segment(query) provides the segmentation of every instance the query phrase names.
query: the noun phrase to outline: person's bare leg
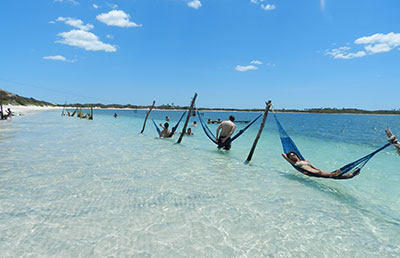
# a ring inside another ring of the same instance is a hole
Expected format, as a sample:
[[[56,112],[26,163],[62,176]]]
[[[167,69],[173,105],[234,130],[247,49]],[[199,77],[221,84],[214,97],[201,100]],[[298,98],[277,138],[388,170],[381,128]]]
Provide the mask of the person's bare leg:
[[[342,169],[338,169],[338,170],[332,173],[331,172],[331,177],[335,177],[339,176],[342,171],[340,170]]]
[[[360,168],[357,168],[357,169],[353,171],[353,172],[349,174],[345,174],[339,177],[345,179],[351,178],[357,176],[360,172]]]

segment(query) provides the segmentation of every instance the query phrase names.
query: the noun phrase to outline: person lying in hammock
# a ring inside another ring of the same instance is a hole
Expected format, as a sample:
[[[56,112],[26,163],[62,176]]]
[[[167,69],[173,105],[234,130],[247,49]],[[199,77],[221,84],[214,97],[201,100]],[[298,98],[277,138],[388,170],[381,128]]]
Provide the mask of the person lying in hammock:
[[[169,130],[169,123],[165,122],[163,126],[161,122],[160,124],[160,128],[161,126],[163,130],[161,132],[159,136],[161,138],[168,138],[172,137],[172,132],[173,131]]]
[[[339,169],[334,172],[327,172],[317,168],[312,165],[309,161],[305,160],[301,160],[298,155],[294,152],[290,152],[286,154],[282,154],[283,158],[289,162],[289,163],[298,168],[302,170],[307,176],[321,177],[339,179],[346,179],[351,178],[359,174],[361,169],[357,169],[351,173],[347,174],[340,175],[342,171]]]

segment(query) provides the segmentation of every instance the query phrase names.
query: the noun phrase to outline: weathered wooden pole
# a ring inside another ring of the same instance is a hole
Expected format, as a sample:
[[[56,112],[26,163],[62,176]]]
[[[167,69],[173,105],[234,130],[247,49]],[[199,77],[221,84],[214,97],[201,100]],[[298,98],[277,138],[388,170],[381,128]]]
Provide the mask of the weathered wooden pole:
[[[385,130],[385,131],[389,139],[388,141],[396,148],[397,155],[398,153],[400,156],[400,143],[396,137],[391,131],[389,127]]]
[[[90,115],[88,119],[91,120],[93,120],[93,107],[91,107],[90,111]]]
[[[3,120],[3,107],[1,103],[0,106],[0,120]]]
[[[183,137],[186,132],[186,129],[191,116],[192,112],[195,102],[195,101],[197,97],[197,93],[196,92],[192,100],[186,120],[184,126],[182,130],[182,132],[177,142],[179,145],[181,142]]]
[[[245,164],[248,164],[251,160],[253,155],[256,148],[256,146],[261,135],[266,122],[267,117],[271,106],[271,102],[270,99],[267,103],[266,101],[266,107],[264,112],[263,119],[256,137],[254,141],[253,145],[250,151],[246,161],[245,160]]]
[[[67,102],[66,101],[63,107],[63,109],[61,115],[61,116],[65,116],[65,110]]]
[[[147,112],[144,122],[143,127],[140,133],[142,134],[144,132],[147,120],[149,115],[153,108],[154,108],[155,104],[156,101],[154,99],[153,102],[152,106],[151,106],[149,111]]]

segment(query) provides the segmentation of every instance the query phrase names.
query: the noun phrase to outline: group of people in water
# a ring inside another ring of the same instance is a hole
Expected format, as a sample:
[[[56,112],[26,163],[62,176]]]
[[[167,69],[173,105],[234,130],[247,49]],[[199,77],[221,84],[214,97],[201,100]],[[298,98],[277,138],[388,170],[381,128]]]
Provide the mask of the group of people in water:
[[[167,116],[166,115],[165,120],[168,121],[163,124],[161,123],[159,124],[162,129],[163,129],[160,134],[159,137],[162,138],[168,138],[172,137],[175,133],[171,133],[173,132],[169,129],[169,123],[168,123],[170,120],[169,116]],[[191,128],[188,128],[184,134],[188,136],[194,136],[194,133],[193,133]],[[197,123],[195,120],[192,125],[193,127],[197,127]]]
[[[218,124],[222,123],[221,119],[219,118],[216,120],[214,120],[208,119],[207,123],[210,124],[216,124],[217,123]]]
[[[217,120],[219,124],[219,125],[216,132],[216,140],[218,143],[218,149],[222,148],[226,150],[230,150],[231,149],[230,138],[234,132],[236,128],[236,127],[235,123],[234,125],[235,117],[231,115],[228,120],[224,121],[220,121],[220,119]],[[163,129],[158,137],[163,138],[168,138],[173,136],[172,132],[169,128],[169,123],[170,119],[167,115],[165,119],[167,122],[163,123],[165,124],[160,123],[160,127]],[[189,127],[185,133],[184,131],[185,135],[192,136],[194,135],[191,129]],[[193,127],[197,127],[197,123],[195,120],[192,125]],[[210,124],[211,119],[208,119],[208,120]]]
[[[342,171],[339,169],[333,172],[324,171],[316,167],[306,160],[302,160],[297,153],[293,152],[283,153],[282,156],[285,160],[293,166],[297,168],[302,170],[305,175],[316,177],[321,177],[337,179],[346,179],[351,178],[356,176],[360,173],[360,169],[356,169],[351,173],[346,174],[342,174]],[[219,125],[216,130],[216,141],[218,145],[217,148],[227,150],[227,151],[231,149],[231,138],[236,129],[235,120],[234,116],[230,115],[228,120],[222,121],[219,118],[216,122],[208,118],[208,124],[218,123]],[[167,138],[172,137],[171,130],[169,130],[169,123],[165,122],[164,124],[160,124],[163,130],[161,131],[160,138]],[[185,134],[190,135],[194,135],[189,127]],[[195,122],[191,125],[196,127],[197,123]],[[170,119],[167,115],[166,121],[170,121]]]
[[[87,114],[84,114],[80,108],[79,112],[77,107],[72,113],[68,111],[65,113],[63,109],[62,116],[74,117],[78,110],[78,112],[77,117],[83,119],[93,120],[93,111],[90,110],[89,109]]]

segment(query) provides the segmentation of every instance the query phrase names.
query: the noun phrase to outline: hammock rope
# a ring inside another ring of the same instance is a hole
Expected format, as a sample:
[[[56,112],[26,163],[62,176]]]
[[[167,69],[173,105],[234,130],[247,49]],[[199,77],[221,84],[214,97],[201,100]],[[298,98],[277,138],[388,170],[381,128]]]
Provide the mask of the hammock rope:
[[[305,160],[305,159],[300,152],[294,142],[290,137],[282,126],[274,112],[273,114],[277,125],[284,153],[286,154],[290,152],[296,153],[301,160]],[[378,153],[386,148],[392,144],[388,143],[383,146],[375,151],[359,159],[344,166],[340,168],[341,172],[338,177],[339,177],[345,174],[351,173],[358,169],[360,170],[366,165],[368,161],[372,158]],[[292,165],[295,169],[304,174],[309,175],[309,172],[296,166]],[[323,176],[318,175],[314,176],[321,177]],[[334,171],[330,173],[334,173]]]

